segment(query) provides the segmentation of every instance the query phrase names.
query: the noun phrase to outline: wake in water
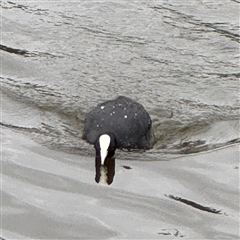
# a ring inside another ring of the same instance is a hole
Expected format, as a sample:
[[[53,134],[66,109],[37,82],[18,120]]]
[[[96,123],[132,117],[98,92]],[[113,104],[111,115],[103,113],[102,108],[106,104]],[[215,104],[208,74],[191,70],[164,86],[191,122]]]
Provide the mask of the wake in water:
[[[238,108],[226,106],[211,106],[183,100],[179,102],[175,101],[169,102],[165,105],[162,102],[162,108],[152,109],[149,112],[153,120],[153,126],[155,134],[155,141],[154,148],[146,152],[132,150],[130,154],[123,151],[117,151],[120,158],[141,160],[146,159],[162,160],[166,155],[179,154],[186,154],[199,152],[217,148],[240,142],[238,131],[239,127]],[[92,147],[87,144],[82,140],[83,124],[87,110],[82,102],[80,97],[71,98],[66,95],[48,87],[15,80],[2,78],[2,84],[3,98],[10,103],[15,104],[16,100],[20,102],[21,107],[28,106],[29,110],[29,117],[31,117],[31,111],[38,113],[38,123],[33,126],[29,126],[24,115],[21,115],[21,110],[16,116],[18,124],[12,119],[8,121],[7,115],[0,124],[5,127],[28,133],[38,142],[51,148],[56,148],[61,150],[85,155],[90,154],[95,155]]]

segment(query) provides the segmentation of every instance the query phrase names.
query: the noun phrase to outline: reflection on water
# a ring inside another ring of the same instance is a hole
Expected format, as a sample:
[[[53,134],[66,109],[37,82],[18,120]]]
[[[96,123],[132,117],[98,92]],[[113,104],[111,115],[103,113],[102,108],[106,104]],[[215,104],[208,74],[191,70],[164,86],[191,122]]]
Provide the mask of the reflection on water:
[[[95,181],[100,184],[108,184],[108,185],[112,184],[115,174],[115,159],[114,157],[110,158],[106,158],[103,166],[99,163],[102,161],[97,160],[97,156],[96,159],[95,164],[96,172]]]

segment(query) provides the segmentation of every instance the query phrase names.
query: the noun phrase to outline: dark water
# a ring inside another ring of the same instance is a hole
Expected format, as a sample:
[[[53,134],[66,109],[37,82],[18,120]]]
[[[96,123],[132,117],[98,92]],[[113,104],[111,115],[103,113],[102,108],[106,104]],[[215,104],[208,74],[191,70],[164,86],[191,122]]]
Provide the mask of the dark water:
[[[237,1],[169,1],[138,1],[134,2],[122,1],[87,1],[74,2],[65,1],[57,2],[40,2],[2,1],[2,38],[1,53],[2,65],[1,86],[2,114],[1,125],[26,133],[36,141],[48,147],[83,155],[94,154],[92,147],[81,139],[84,121],[87,112],[101,102],[122,95],[129,97],[141,103],[152,117],[156,141],[153,149],[144,153],[133,153],[117,152],[120,157],[127,159],[162,159],[174,154],[199,152],[238,142],[239,138],[239,26],[238,5]]]

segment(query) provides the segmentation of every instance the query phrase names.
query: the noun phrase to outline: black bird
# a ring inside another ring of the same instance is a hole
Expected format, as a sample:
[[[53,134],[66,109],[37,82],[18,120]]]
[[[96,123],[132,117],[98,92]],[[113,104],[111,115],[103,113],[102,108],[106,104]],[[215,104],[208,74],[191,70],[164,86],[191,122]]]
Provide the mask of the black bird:
[[[120,96],[113,100],[109,100],[98,105],[87,114],[83,133],[83,139],[94,145],[96,152],[95,164],[96,170],[96,175],[95,179],[97,183],[106,183],[110,185],[112,183],[115,172],[115,160],[114,156],[116,148],[124,148],[129,150],[134,149],[149,149],[153,147],[154,137],[151,118],[142,105],[129,98],[122,96]]]

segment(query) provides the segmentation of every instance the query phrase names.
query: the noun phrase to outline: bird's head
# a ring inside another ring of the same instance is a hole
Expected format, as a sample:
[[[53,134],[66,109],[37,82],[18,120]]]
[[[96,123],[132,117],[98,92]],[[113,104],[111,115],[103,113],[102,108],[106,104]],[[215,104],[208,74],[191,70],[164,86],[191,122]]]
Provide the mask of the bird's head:
[[[115,160],[114,156],[116,148],[117,147],[115,135],[111,133],[106,133],[108,134],[104,134],[100,135],[96,142],[94,146],[96,151],[95,165],[96,171],[95,181],[100,184],[105,185],[110,185],[113,181],[113,180],[115,173]]]

